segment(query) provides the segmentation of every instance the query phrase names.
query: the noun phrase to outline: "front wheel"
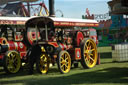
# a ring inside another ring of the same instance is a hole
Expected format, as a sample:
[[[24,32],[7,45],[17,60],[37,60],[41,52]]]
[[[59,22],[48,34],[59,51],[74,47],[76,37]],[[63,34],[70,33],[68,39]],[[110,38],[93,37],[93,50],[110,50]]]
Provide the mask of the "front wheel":
[[[92,68],[96,65],[97,61],[97,50],[96,43],[91,39],[86,39],[85,41],[81,43],[81,55],[82,55],[81,59],[81,63],[84,69],[85,68]]]
[[[60,71],[60,72],[64,74],[64,73],[68,73],[70,71],[71,67],[71,58],[68,52],[66,51],[61,51],[58,56],[57,60],[57,64]]]
[[[9,73],[16,73],[20,70],[21,64],[21,59],[19,53],[15,51],[8,51],[5,55],[3,61],[4,65],[3,65],[6,72]]]
[[[49,60],[48,56],[45,52],[43,53],[42,53],[40,57],[37,59],[36,68],[39,73],[44,74],[48,73],[49,67]]]

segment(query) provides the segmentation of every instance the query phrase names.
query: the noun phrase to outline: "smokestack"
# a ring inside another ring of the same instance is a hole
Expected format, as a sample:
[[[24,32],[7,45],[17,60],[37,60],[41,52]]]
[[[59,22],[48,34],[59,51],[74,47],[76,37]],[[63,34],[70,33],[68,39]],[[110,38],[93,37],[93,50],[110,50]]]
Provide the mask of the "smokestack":
[[[49,14],[50,17],[55,17],[54,4],[54,0],[49,0],[49,12],[50,16]]]

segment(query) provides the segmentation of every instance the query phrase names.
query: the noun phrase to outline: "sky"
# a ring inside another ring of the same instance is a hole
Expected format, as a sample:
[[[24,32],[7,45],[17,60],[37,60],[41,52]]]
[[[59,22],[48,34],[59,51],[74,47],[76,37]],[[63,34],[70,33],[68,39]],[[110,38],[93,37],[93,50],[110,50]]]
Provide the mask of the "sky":
[[[60,17],[62,14],[63,12],[64,17],[69,18],[81,18],[83,14],[84,15],[85,15],[86,9],[87,7],[89,10],[90,14],[104,14],[109,12],[109,8],[107,2],[112,0],[55,0],[55,12],[57,17]],[[44,0],[45,3],[48,8],[48,0]],[[56,10],[61,10],[62,12],[62,13],[58,11]]]
[[[109,8],[107,2],[112,0],[54,0],[55,2],[55,11],[56,17],[61,17],[62,13],[63,15],[63,17],[68,18],[81,18],[83,17],[81,16],[86,14],[86,8],[88,8],[91,15],[92,14],[105,14],[109,12]],[[36,3],[43,1],[44,1],[48,9],[49,9],[48,1],[50,0],[40,0]],[[60,11],[57,11],[58,10]]]

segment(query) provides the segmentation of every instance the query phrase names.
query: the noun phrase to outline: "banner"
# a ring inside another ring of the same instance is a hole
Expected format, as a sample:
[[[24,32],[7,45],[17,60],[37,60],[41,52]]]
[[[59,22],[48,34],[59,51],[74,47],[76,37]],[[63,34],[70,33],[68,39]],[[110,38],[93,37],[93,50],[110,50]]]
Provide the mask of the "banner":
[[[109,13],[105,13],[107,14],[94,14],[94,19],[99,21],[102,20],[106,20],[110,19]]]

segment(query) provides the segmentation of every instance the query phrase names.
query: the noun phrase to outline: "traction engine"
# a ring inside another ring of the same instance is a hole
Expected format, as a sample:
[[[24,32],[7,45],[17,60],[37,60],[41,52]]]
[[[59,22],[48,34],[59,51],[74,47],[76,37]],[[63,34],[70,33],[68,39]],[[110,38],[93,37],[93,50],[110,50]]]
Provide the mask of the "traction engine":
[[[4,70],[8,73],[16,73],[20,70],[21,64],[21,63],[26,61],[27,60],[26,56],[27,50],[26,44],[23,43],[25,43],[23,39],[23,28],[13,28],[8,25],[3,25],[2,27],[1,25],[0,38],[0,65],[4,67]]]
[[[36,39],[32,39],[31,36],[27,36],[28,43],[30,44],[36,55],[36,49],[37,51],[39,50],[34,48],[36,48],[36,46],[40,47],[39,49],[41,49],[41,54],[37,60],[36,67],[38,72],[43,73],[43,74],[48,72],[49,67],[50,63],[55,64],[53,63],[57,63],[59,70],[62,73],[67,73],[70,71],[72,63],[76,67],[78,67],[78,62],[80,62],[84,69],[85,68],[92,68],[96,65],[97,59],[97,48],[96,44],[97,40],[92,39],[89,32],[91,31],[89,29],[85,30],[83,30],[83,27],[93,27],[98,26],[98,22],[97,22],[93,20],[80,20],[82,21],[75,19],[55,18],[47,17],[35,17],[33,18],[32,18],[26,22],[26,35],[29,35],[34,29],[36,32],[36,36],[35,34]],[[96,37],[95,39],[97,39]],[[32,51],[31,53],[33,53]]]

